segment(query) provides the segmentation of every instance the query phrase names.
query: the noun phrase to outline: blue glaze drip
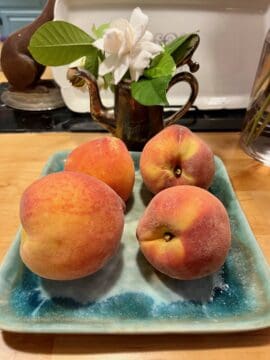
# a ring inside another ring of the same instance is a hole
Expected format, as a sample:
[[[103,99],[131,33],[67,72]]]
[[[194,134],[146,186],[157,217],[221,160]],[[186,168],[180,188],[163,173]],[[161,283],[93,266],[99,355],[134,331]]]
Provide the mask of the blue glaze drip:
[[[14,290],[11,297],[11,303],[18,316],[27,317],[34,316],[52,318],[62,316],[75,317],[87,317],[91,318],[93,315],[97,317],[110,318],[147,319],[185,318],[190,319],[206,319],[213,318],[217,319],[241,314],[254,310],[254,303],[248,300],[244,301],[247,297],[243,285],[237,276],[237,272],[228,271],[230,265],[226,264],[223,268],[223,277],[224,281],[227,285],[225,289],[215,288],[213,300],[203,303],[197,301],[183,300],[168,302],[159,302],[155,298],[141,292],[124,292],[118,295],[111,296],[103,300],[94,301],[82,304],[70,298],[46,298],[42,292],[40,285],[40,278],[25,268],[22,281]],[[227,263],[233,260],[228,259]]]

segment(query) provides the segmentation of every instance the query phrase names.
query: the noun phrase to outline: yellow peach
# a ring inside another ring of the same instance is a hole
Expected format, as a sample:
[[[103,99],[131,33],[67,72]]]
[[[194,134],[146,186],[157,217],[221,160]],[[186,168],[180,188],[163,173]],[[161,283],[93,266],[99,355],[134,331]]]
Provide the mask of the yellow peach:
[[[123,141],[115,137],[106,136],[88,142],[81,145],[74,149],[68,157],[65,166],[65,171],[70,171],[81,172],[97,178],[101,180],[111,187],[124,201],[127,201],[132,192],[135,178],[135,170],[133,161]]]
[[[213,153],[206,143],[186,127],[178,125],[171,125],[160,132],[146,143],[140,159],[140,169],[143,180],[146,186],[154,195],[163,189],[173,186],[182,185],[192,185],[201,187],[207,189],[211,184],[215,170]]]
[[[27,188],[22,196],[20,206],[20,216],[23,228],[20,247],[20,254],[25,265],[35,273],[45,278],[57,280],[67,280],[79,278],[93,273],[100,269],[117,251],[120,241],[124,224],[124,216],[123,212],[124,202],[109,186],[97,179],[81,173],[63,171],[48,175],[36,181]]]
[[[208,275],[217,271],[224,263],[230,247],[231,239],[230,225],[228,216],[226,210],[220,200],[209,192],[201,188],[187,185],[182,185],[168,188],[160,192],[152,199],[139,222],[137,229],[137,236],[140,246],[141,251],[154,268],[167,275],[173,278],[185,280],[200,278]]]

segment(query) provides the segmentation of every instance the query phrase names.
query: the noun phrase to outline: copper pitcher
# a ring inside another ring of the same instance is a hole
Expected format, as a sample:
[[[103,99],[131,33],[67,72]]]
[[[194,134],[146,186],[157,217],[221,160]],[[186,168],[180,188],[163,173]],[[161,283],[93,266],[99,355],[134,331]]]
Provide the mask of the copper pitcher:
[[[189,109],[196,99],[198,92],[198,83],[195,77],[190,73],[186,71],[178,73],[171,79],[167,91],[175,84],[181,82],[186,82],[190,85],[191,91],[190,95],[186,103],[183,107],[168,118],[163,119],[163,106],[158,105],[150,106],[146,106],[139,103],[131,96],[130,80],[124,80],[115,86],[115,96],[114,109],[106,108],[102,103],[97,82],[95,77],[87,71],[75,67],[68,70],[67,77],[74,86],[80,86],[82,82],[87,84],[89,90],[90,100],[90,109],[91,117],[115,136],[123,140],[127,146],[129,150],[140,151],[144,146],[148,140],[165,127],[174,123],[180,119]],[[198,42],[177,67],[187,64],[191,72],[198,71],[199,65],[191,60],[193,54],[198,45]]]

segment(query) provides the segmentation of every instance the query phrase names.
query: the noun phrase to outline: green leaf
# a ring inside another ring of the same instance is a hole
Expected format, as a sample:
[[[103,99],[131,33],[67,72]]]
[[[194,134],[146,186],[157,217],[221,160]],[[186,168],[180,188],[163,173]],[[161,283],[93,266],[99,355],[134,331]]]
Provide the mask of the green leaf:
[[[68,64],[84,56],[91,55],[93,47],[91,44],[94,39],[81,29],[74,25],[63,21],[49,21],[40,27],[33,35],[28,49],[37,62],[44,65],[55,66]]]
[[[152,79],[142,79],[136,82],[132,82],[131,87],[132,97],[137,101],[143,105],[151,106],[152,105],[168,105],[166,93],[170,79],[171,81],[171,76],[163,76],[165,77],[160,77]]]
[[[149,68],[144,71],[144,76],[151,79],[152,78],[156,78],[166,76],[172,76],[176,70],[176,66],[172,56],[165,52],[163,52],[163,53],[157,56],[153,59]]]
[[[97,78],[98,76],[99,57],[98,54],[99,50],[97,48],[91,47],[91,54],[87,55],[85,59],[84,68]]]
[[[100,50],[99,49],[98,54],[99,58],[101,62],[105,60],[105,54]]]
[[[173,58],[176,64],[177,65],[181,65],[180,64],[193,50],[197,45],[199,41],[199,36],[196,34],[187,34],[189,35],[184,35],[165,46],[165,51],[169,53]]]
[[[106,89],[110,87],[111,87],[111,86],[113,82],[113,77],[112,73],[108,73],[103,76],[104,82],[104,88]]]
[[[93,35],[98,39],[99,38],[103,37],[103,36],[105,32],[109,27],[110,25],[109,23],[105,23],[105,24],[100,25],[97,29],[95,25],[93,25],[92,30]]]
[[[191,34],[187,34],[182,36],[172,41],[165,46],[165,51],[170,55],[186,41],[190,35]]]

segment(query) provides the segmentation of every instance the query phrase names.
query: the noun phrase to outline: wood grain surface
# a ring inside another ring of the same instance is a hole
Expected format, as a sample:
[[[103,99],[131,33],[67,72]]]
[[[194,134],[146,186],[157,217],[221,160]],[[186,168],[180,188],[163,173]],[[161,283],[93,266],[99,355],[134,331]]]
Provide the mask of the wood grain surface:
[[[270,329],[245,333],[221,335],[158,335],[144,336],[52,335],[43,335],[21,334],[2,332],[0,338],[0,360],[10,360],[33,359],[37,360],[68,359],[114,359],[118,360],[141,359],[161,360],[198,359],[202,360],[245,359],[270,359]],[[26,187],[38,177],[44,164],[50,155],[57,151],[65,149],[72,149],[83,142],[103,135],[102,134],[58,133],[31,134],[0,134],[0,262],[1,262],[13,239],[19,224],[18,211],[18,206],[21,194]],[[253,231],[269,263],[270,257],[270,168],[262,165],[246,155],[239,146],[239,133],[200,133],[199,135],[211,146],[215,153],[222,158],[226,166],[234,188]]]

